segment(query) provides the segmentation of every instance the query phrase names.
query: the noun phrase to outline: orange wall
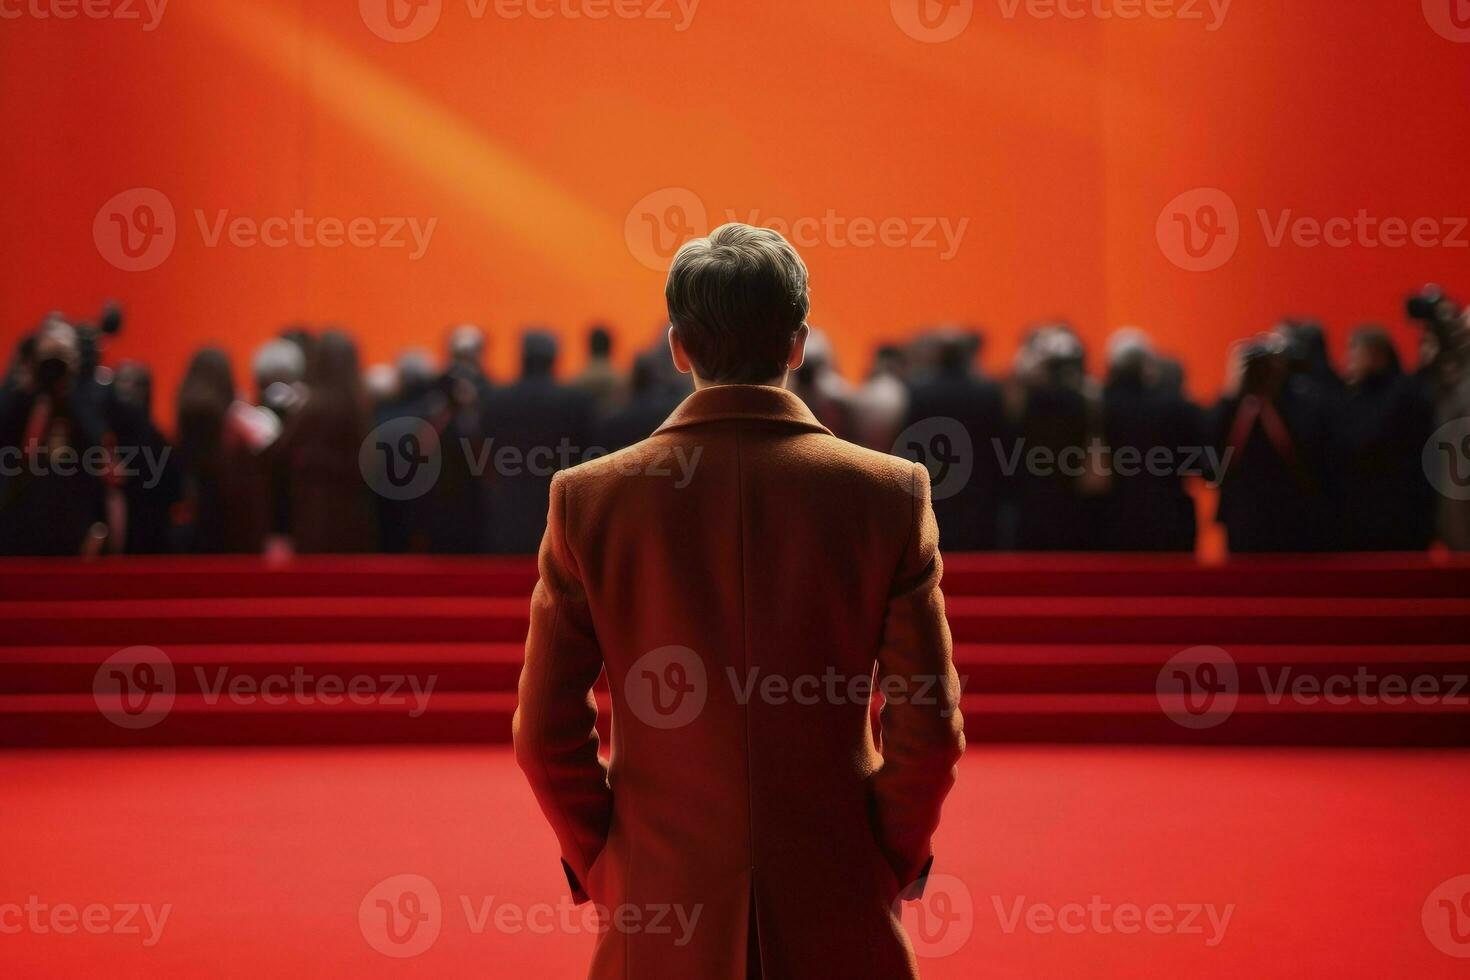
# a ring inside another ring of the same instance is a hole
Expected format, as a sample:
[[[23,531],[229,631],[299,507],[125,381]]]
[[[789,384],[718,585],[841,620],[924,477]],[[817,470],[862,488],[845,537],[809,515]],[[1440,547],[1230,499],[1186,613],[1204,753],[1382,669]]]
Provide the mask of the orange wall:
[[[1435,278],[1470,293],[1470,248],[1270,246],[1255,213],[1440,219],[1470,213],[1465,173],[1470,153],[1470,44],[1448,40],[1450,2],[1236,1],[1214,31],[1208,0],[1177,0],[1205,19],[1038,18],[1004,0],[976,0],[968,29],[945,44],[913,39],[912,0],[702,0],[685,30],[675,0],[618,0],[670,11],[673,19],[503,18],[473,0],[438,0],[438,23],[423,40],[391,44],[368,29],[386,0],[173,0],[152,31],[137,21],[36,18],[50,0],[0,0],[0,62],[0,125],[11,143],[0,164],[6,198],[0,220],[5,275],[0,322],[6,348],[49,307],[87,315],[109,296],[126,302],[131,322],[112,353],[155,363],[164,415],[187,352],[204,341],[223,343],[240,359],[288,320],[341,321],[359,333],[371,361],[412,343],[437,347],[448,324],[470,318],[491,327],[495,367],[509,371],[520,326],[542,320],[576,339],[591,318],[609,318],[629,345],[649,339],[661,314],[662,273],[644,264],[646,225],[630,208],[662,187],[684,190],[654,201],[703,207],[709,224],[755,211],[771,217],[968,222],[957,253],[946,261],[935,248],[855,246],[835,236],[803,249],[813,272],[814,323],[831,331],[849,374],[865,367],[874,344],[927,320],[970,319],[991,329],[990,365],[1004,367],[1025,320],[1065,313],[1095,342],[1122,323],[1142,324],[1186,358],[1198,394],[1219,386],[1226,344],[1292,310],[1321,315],[1338,335],[1364,317],[1388,322],[1412,342],[1399,310],[1404,291]],[[438,219],[426,253],[414,262],[404,249],[209,246],[195,216],[287,217],[297,210],[316,217]],[[1170,263],[1155,234],[1161,208],[1196,187],[1223,189],[1240,209],[1238,252],[1221,269],[1189,273]],[[176,245],[157,268],[130,273],[108,263],[92,234],[99,209],[118,192],[138,186],[162,191],[176,212]],[[1066,0],[1087,11],[1114,0]],[[554,0],[583,8],[612,0]]]

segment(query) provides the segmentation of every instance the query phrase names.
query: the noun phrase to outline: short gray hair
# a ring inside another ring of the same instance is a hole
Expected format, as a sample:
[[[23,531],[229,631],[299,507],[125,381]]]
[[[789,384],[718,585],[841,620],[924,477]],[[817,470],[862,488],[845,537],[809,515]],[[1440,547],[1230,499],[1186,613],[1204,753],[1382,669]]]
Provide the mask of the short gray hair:
[[[259,387],[264,388],[275,382],[291,384],[303,380],[306,368],[306,356],[299,345],[287,339],[275,339],[265,344],[256,351],[252,363],[252,375]]]
[[[805,323],[810,306],[808,268],[787,240],[772,229],[731,222],[715,229],[708,237],[689,241],[678,251],[671,266],[665,293],[670,321],[701,378],[723,383],[762,382],[778,376],[784,371],[796,333]]]

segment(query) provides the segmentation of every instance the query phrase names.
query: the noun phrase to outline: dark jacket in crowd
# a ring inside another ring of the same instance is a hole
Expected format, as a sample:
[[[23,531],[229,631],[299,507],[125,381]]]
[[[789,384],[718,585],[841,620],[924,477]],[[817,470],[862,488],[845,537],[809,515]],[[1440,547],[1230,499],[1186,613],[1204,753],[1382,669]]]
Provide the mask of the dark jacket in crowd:
[[[1025,386],[1018,424],[1018,438],[1007,450],[1008,465],[1016,463],[1015,471],[1006,478],[1006,490],[1015,510],[1015,547],[1021,550],[1048,551],[1085,551],[1095,549],[1097,540],[1097,514],[1086,488],[1086,476],[1055,464],[1062,452],[1075,453],[1088,450],[1095,430],[1091,419],[1093,408],[1085,391],[1068,384],[1034,384]],[[1053,465],[1028,466],[1028,457],[1036,449],[1045,449]]]
[[[483,416],[484,445],[475,448],[485,456],[484,478],[489,481],[487,551],[496,554],[532,554],[537,551],[545,528],[551,478],[556,470],[582,461],[588,450],[594,411],[591,400],[584,392],[558,384],[548,370],[532,372],[511,385],[499,387],[491,394]]]
[[[123,538],[123,551],[129,554],[157,554],[169,552],[172,546],[172,508],[181,497],[183,476],[181,463],[177,454],[153,422],[146,406],[132,404],[118,400],[112,413],[114,435],[118,446],[127,447],[133,472],[122,477],[121,489],[126,505],[126,521]],[[148,468],[148,459],[159,461],[157,472]]]
[[[1339,402],[1332,423],[1331,462],[1336,515],[1329,546],[1336,551],[1422,551],[1430,545],[1435,535],[1436,501],[1433,485],[1425,478],[1421,462],[1423,449],[1435,428],[1434,409],[1429,390],[1418,378],[1394,372],[1376,375],[1351,388]]]
[[[371,418],[360,386],[355,346],[343,335],[332,330],[322,335],[312,352],[307,378],[308,396],[283,433],[277,451],[289,473],[291,534],[299,553],[359,553],[377,550],[377,524],[374,495],[360,469],[359,454],[370,431]]]
[[[1220,490],[1217,520],[1225,526],[1230,550],[1235,553],[1272,552],[1314,552],[1326,549],[1331,520],[1324,484],[1324,452],[1330,429],[1330,417],[1322,400],[1305,387],[1286,385],[1275,397],[1235,395],[1222,399],[1211,413],[1208,424],[1210,440],[1223,460],[1228,459]]]
[[[943,485],[936,485],[932,503],[940,531],[941,546],[948,551],[986,551],[998,548],[1002,475],[1001,460],[1008,433],[1002,390],[998,384],[975,373],[966,365],[947,365],[911,386],[906,431],[919,431],[921,439],[934,437],[943,430],[923,427],[938,420],[953,420],[966,432],[974,464],[969,480],[956,493],[946,494]],[[908,447],[894,447],[900,454],[910,455]],[[922,446],[922,452],[936,452],[936,447]]]
[[[1151,552],[1193,552],[1196,543],[1197,521],[1193,499],[1186,490],[1187,476],[1180,471],[1188,464],[1202,475],[1203,413],[1183,396],[1165,388],[1149,385],[1135,375],[1114,379],[1103,390],[1103,437],[1112,454],[1111,478],[1102,506],[1101,545],[1109,550]],[[1168,464],[1163,463],[1164,453],[1157,453],[1158,466],[1149,463],[1149,455],[1156,450],[1167,450]]]
[[[598,426],[595,441],[598,447],[613,451],[632,445],[650,436],[669,416],[683,399],[679,394],[661,387],[651,387],[645,390],[633,393],[626,404],[616,410]]]
[[[87,452],[95,459],[103,442],[98,422],[82,409],[82,400],[74,398],[47,406],[35,392],[8,386],[0,391],[0,449],[4,454],[0,480],[0,555],[79,555],[91,525],[106,521],[104,481],[80,462]],[[37,437],[31,445],[28,436]]]
[[[398,431],[390,424],[414,420],[426,429],[432,428],[439,448],[440,469],[436,481],[422,496],[401,500],[379,495],[376,501],[381,549],[386,553],[425,552],[440,554],[470,554],[482,550],[488,489],[476,471],[476,453],[484,448],[480,430],[481,397],[489,397],[489,386],[478,387],[472,379],[452,372],[437,383],[419,391],[411,391],[379,408],[374,419],[375,426],[389,425],[389,432]]]

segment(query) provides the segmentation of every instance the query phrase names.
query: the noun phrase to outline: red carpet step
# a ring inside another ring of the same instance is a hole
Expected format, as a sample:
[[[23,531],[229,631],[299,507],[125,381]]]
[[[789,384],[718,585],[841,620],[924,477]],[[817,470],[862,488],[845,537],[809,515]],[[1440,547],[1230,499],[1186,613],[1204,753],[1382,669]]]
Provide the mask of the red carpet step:
[[[1290,643],[1381,644],[1435,644],[1470,637],[1470,599],[1219,597],[976,597],[957,595],[947,598],[947,611],[956,643],[1067,644],[1121,643],[1226,644]],[[231,643],[242,639],[277,644],[438,642],[442,643],[515,642],[525,638],[528,598],[314,596],[306,598],[123,599],[0,602],[8,643],[20,645],[78,644],[127,646]]]
[[[287,706],[212,703],[199,694],[179,695],[162,721],[144,730],[118,728],[102,714],[92,695],[0,695],[0,746],[21,747],[350,744],[508,743],[515,704],[514,693],[436,692],[424,702],[425,710],[416,716],[412,697],[401,704]],[[1204,731],[1181,727],[1162,711],[1155,695],[1053,695],[967,694],[962,703],[970,743],[1174,743],[1196,745],[1303,745],[1452,747],[1470,744],[1470,719],[1464,707],[1399,705],[1333,707],[1273,701],[1261,695],[1242,695],[1229,717]],[[603,696],[600,729],[606,740],[609,728],[607,699]]]
[[[528,595],[537,577],[534,558],[370,556],[301,556],[282,563],[249,556],[135,557],[84,562],[68,559],[0,559],[0,600],[29,600],[377,596],[476,597]],[[1470,596],[1470,560],[1431,562],[1423,556],[1336,555],[1237,559],[1226,565],[1202,566],[1187,556],[958,554],[946,556],[945,589],[951,596],[1215,596],[1459,598]]]
[[[507,739],[535,569],[529,559],[311,558],[273,566],[253,558],[0,561],[0,745],[121,745],[455,742],[498,742]],[[948,556],[946,592],[972,742],[1071,741],[1393,745],[1470,745],[1470,690],[1455,690],[1470,672],[1470,564],[1386,555],[1264,559],[1206,568],[1171,556]],[[168,710],[145,726],[124,727],[109,719],[120,706],[92,693],[108,657],[133,645],[162,650],[172,674]],[[1209,709],[1202,724],[1175,695],[1160,695],[1161,678],[1178,677],[1177,654],[1198,647],[1219,648],[1231,672],[1229,710]],[[372,696],[337,699],[251,696],[299,677],[369,680]],[[1399,683],[1432,696],[1381,697]]]

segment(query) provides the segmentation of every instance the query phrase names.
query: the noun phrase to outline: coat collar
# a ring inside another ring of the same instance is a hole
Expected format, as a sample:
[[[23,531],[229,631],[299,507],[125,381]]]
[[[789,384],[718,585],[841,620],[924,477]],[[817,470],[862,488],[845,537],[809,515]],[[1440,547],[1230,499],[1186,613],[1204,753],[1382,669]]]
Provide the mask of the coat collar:
[[[696,391],[687,397],[658,429],[655,434],[710,422],[741,419],[774,422],[829,435],[830,431],[819,422],[799,397],[784,388],[759,385],[718,385]]]

